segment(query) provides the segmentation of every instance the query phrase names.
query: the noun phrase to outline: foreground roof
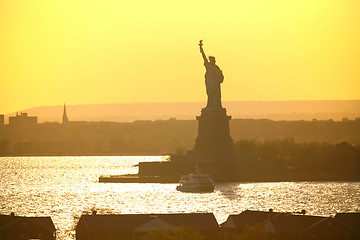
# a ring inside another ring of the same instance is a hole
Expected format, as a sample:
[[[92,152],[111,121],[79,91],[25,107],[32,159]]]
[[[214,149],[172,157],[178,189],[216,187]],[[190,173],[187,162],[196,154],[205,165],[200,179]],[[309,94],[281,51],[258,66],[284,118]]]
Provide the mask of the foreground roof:
[[[360,212],[352,212],[350,213],[338,213],[335,215],[335,219],[354,229],[355,229],[358,231],[360,231]]]
[[[239,214],[233,215],[229,215],[228,220],[220,225],[225,226],[226,226],[226,222],[230,221],[236,226],[234,227],[240,228],[244,227],[246,225],[251,225],[261,223],[265,221],[270,217],[273,217],[279,215],[286,215],[290,213],[282,213],[270,211],[263,211],[245,210],[245,211]]]
[[[303,215],[295,215],[290,214],[286,215],[278,215],[273,218],[270,219],[270,221],[277,234],[296,233],[298,233],[303,230],[316,223],[324,219],[326,219],[326,217],[317,216]]]
[[[107,215],[82,215],[79,221],[84,223],[86,227],[89,231],[96,231],[127,230],[131,230],[155,218],[159,218],[164,221],[176,226],[190,226],[196,228],[200,230],[213,229],[218,227],[218,224],[213,214],[214,213],[180,213],[178,214],[129,214],[113,215],[115,214]]]
[[[0,213],[0,230],[6,229],[7,227],[20,221],[28,221],[32,222],[49,231],[54,232],[56,231],[55,227],[52,221],[51,217],[27,217],[23,216],[5,215],[1,215]]]

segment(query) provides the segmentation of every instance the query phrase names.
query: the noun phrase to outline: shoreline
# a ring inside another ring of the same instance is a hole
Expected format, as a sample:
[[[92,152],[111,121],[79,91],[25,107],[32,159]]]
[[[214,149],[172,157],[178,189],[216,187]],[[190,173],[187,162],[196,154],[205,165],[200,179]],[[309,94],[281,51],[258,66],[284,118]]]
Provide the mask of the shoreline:
[[[99,176],[99,183],[151,183],[170,184],[174,184],[179,182],[179,178],[169,178],[157,176],[146,176],[142,177],[138,174],[128,174],[124,175],[103,175]],[[335,179],[309,179],[303,178],[305,179],[285,178],[280,179],[268,180],[255,179],[251,180],[248,179],[246,180],[218,181],[216,183],[258,183],[279,182],[360,182],[360,178],[358,179],[339,179],[341,178]]]
[[[106,156],[123,157],[132,156],[130,157],[137,156],[169,156],[173,154],[167,153],[157,153],[151,152],[153,153],[126,153],[116,154],[112,153],[104,154],[106,153],[94,154],[82,154],[84,153],[76,154],[35,154],[37,155],[31,154],[26,154],[18,155],[20,154],[14,155],[0,155],[0,157],[102,157]]]
[[[356,176],[353,172],[334,172],[303,170],[298,170],[276,169],[276,171],[273,169],[266,172],[254,169],[247,169],[247,170],[239,168],[237,174],[225,179],[214,179],[217,183],[224,182],[255,183],[258,182],[360,182],[360,176]],[[169,174],[164,170],[157,169],[157,172],[149,172],[142,174],[110,175],[100,175],[97,180],[102,183],[178,183],[181,174]],[[106,155],[86,155],[80,154],[78,155],[32,155],[0,156],[0,158],[12,157],[10,158],[35,157],[94,157],[92,158],[109,156],[122,157],[162,156],[170,158],[170,154],[159,155],[151,154],[116,155],[112,154]],[[171,161],[157,162],[157,161],[150,165],[160,163],[172,162]],[[133,165],[139,167],[139,164]]]

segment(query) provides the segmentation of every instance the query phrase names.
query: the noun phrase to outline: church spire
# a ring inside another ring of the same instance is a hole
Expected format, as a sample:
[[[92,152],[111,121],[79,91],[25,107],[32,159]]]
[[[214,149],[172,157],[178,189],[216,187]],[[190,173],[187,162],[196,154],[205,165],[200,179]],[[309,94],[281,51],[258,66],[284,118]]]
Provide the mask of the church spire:
[[[63,118],[63,119],[62,123],[65,124],[63,123],[68,123],[69,122],[66,111],[66,106],[64,102]]]

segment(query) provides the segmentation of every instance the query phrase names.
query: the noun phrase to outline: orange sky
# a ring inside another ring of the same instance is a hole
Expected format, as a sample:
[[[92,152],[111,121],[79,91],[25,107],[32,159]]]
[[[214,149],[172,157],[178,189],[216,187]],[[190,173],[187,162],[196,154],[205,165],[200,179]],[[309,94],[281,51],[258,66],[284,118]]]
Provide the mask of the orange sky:
[[[360,99],[360,1],[356,0],[301,0],[278,0],[190,1],[146,0],[132,1],[106,0],[102,1],[80,0],[42,0],[33,1],[5,0],[0,2],[0,115],[36,106],[69,104],[102,103],[206,101],[204,78],[205,71],[197,44],[200,39],[204,39],[204,47],[206,54],[215,56],[226,77],[222,86],[223,100],[306,100],[329,99]]]

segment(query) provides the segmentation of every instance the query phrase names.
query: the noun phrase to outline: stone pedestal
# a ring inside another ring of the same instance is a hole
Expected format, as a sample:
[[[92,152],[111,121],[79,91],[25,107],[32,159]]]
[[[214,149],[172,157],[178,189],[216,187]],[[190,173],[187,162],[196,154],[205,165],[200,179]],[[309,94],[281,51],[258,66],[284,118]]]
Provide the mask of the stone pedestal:
[[[162,181],[176,182],[180,177],[180,175],[194,173],[197,167],[203,172],[209,174],[216,181],[236,181],[239,169],[237,164],[234,159],[233,141],[230,135],[229,120],[232,118],[226,114],[226,108],[203,108],[201,112],[201,116],[196,117],[199,122],[198,135],[195,141],[195,146],[193,150],[188,151],[186,155],[181,156],[171,155],[171,161],[160,163],[139,163],[139,176],[143,177],[150,176],[159,176]]]
[[[198,133],[195,143],[194,151],[233,151],[233,141],[230,135],[229,122],[232,116],[227,116],[225,108],[219,108],[213,109],[203,108],[200,116],[196,117],[199,122]]]
[[[233,150],[233,141],[230,135],[229,122],[232,116],[227,116],[225,108],[214,108],[216,109],[202,108],[201,116],[197,116],[198,122],[199,120],[198,135],[195,141],[195,146],[193,151],[188,151],[187,155],[189,161],[204,162],[221,162],[228,161],[232,160]]]

